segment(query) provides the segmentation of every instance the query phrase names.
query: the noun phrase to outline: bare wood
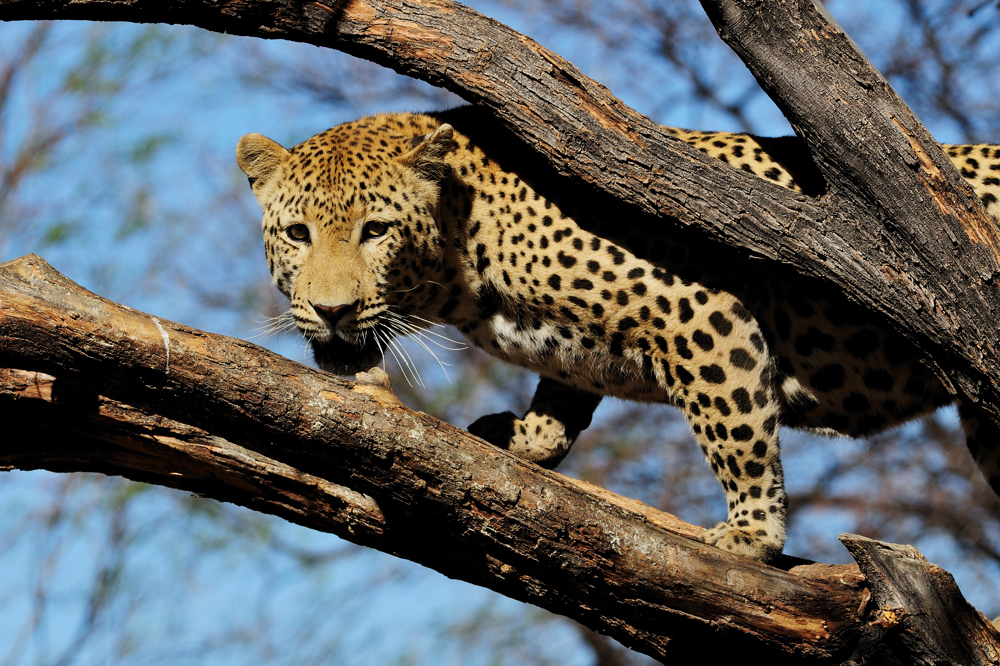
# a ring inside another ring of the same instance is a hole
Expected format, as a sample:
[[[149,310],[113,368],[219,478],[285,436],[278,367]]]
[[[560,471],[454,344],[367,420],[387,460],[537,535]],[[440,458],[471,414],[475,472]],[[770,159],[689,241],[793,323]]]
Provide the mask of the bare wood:
[[[287,39],[340,49],[455,91],[467,100],[488,107],[562,173],[572,175],[632,205],[758,257],[776,261],[798,273],[825,282],[885,318],[925,354],[945,383],[1000,421],[1000,330],[993,324],[1000,309],[998,230],[916,119],[855,46],[812,0],[703,0],[712,19],[808,141],[829,188],[821,200],[789,192],[710,159],[670,137],[560,57],[506,27],[450,0],[355,0],[301,3],[290,0],[0,0],[0,19],[78,19],[184,23],[234,34]]]
[[[185,490],[277,516],[314,529],[352,536],[389,553],[398,550],[377,503],[372,498],[308,474],[198,429],[104,397],[61,386],[54,376],[13,369],[0,369],[0,416],[8,431],[24,433],[22,437],[8,437],[0,449],[0,468],[6,471],[42,469],[55,472],[95,472]]]
[[[302,4],[289,1],[99,0],[0,0],[0,18],[80,18],[189,23],[240,34],[290,38],[340,48],[450,88],[490,108],[564,173],[573,175],[639,208],[830,283],[888,319],[935,361],[938,372],[960,392],[1000,417],[997,346],[997,230],[922,127],[843,34],[811,0],[704,0],[719,28],[766,84],[808,142],[827,181],[827,196],[817,200],[787,192],[703,157],[669,137],[561,59],[514,32],[447,0],[416,0],[390,7],[376,0]],[[380,384],[347,384],[236,341],[224,340],[102,301],[66,281],[36,258],[3,268],[4,300],[0,301],[0,364],[51,372],[72,398],[54,407],[90,414],[105,396],[197,426],[290,465],[360,502],[341,522],[370,521],[370,537],[400,555],[579,620],[657,658],[682,655],[722,633],[733,657],[755,644],[758,655],[779,661],[840,659],[856,638],[857,579],[809,578],[750,563],[669,533],[655,513],[523,463],[429,417],[408,411]],[[155,455],[135,474],[157,470]],[[105,468],[128,470],[124,455]],[[219,480],[222,485],[244,478],[243,472]]]
[[[861,642],[873,652],[867,656],[869,663],[887,663],[895,659],[898,663],[918,666],[948,664],[963,666],[983,666],[1000,664],[1000,632],[980,613],[963,599],[951,574],[930,563],[912,546],[883,543],[857,535],[842,534],[840,538],[864,572],[872,598],[865,605],[865,636]]]
[[[689,538],[698,529],[643,505],[524,462],[452,426],[404,407],[384,385],[347,382],[302,366],[246,342],[207,334],[109,302],[76,286],[34,255],[0,266],[0,367],[25,368],[57,379],[7,372],[1,375],[0,411],[6,424],[19,423],[41,434],[27,442],[8,437],[0,443],[0,464],[25,468],[103,471],[188,490],[282,516],[400,556],[575,619],[659,659],[682,655],[705,641],[726,637],[722,651],[756,650],[781,662],[795,656],[822,663],[849,649],[861,592],[855,568],[812,565],[790,573],[732,555]]]

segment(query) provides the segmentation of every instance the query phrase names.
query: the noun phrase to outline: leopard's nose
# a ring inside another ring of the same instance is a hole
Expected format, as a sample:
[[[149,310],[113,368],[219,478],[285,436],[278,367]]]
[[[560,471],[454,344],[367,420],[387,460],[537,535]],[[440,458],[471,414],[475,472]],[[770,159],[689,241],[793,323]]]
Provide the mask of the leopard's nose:
[[[311,304],[313,308],[322,319],[327,322],[331,329],[335,328],[336,324],[355,307],[358,302],[333,306]]]

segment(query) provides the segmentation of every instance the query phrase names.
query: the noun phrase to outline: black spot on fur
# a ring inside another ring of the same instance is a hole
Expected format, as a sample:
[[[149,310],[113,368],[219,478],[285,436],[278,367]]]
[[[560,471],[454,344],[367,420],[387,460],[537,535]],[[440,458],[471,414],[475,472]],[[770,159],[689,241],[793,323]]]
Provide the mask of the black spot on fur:
[[[845,349],[858,359],[863,360],[873,351],[879,347],[879,337],[876,331],[869,329],[862,329],[846,340],[844,344]]]
[[[741,413],[748,414],[753,411],[753,406],[749,392],[744,388],[737,388],[732,393],[732,398],[738,409]]]
[[[843,401],[843,406],[845,410],[851,413],[858,413],[868,411],[870,408],[870,403],[866,396],[857,392],[851,392]]]
[[[843,386],[844,380],[844,370],[842,366],[838,364],[831,364],[821,368],[810,377],[810,384],[819,391],[828,392]]]
[[[701,366],[699,370],[702,379],[710,383],[717,384],[723,384],[726,380],[726,376],[724,371],[718,364],[712,364],[707,366]]]
[[[820,349],[828,352],[832,350],[836,341],[833,336],[822,332],[815,327],[810,326],[805,333],[798,336],[795,341],[795,351],[802,356],[807,357],[812,353],[814,349]]]
[[[722,336],[727,336],[732,332],[733,326],[731,322],[719,311],[714,311],[709,317],[709,321],[715,330]]]
[[[566,268],[570,268],[577,263],[577,258],[566,254],[562,251],[559,251],[557,255],[557,259],[562,266]]]
[[[730,434],[735,441],[748,441],[753,438],[754,434],[752,427],[746,424],[731,429]]]
[[[877,390],[886,391],[891,391],[894,383],[894,378],[887,371],[880,369],[868,369],[863,376],[863,380],[866,387]]]
[[[749,322],[752,318],[752,314],[742,304],[738,303],[734,303],[731,308],[732,313],[740,319],[745,322]]]
[[[751,354],[746,350],[742,348],[735,348],[730,351],[730,363],[735,367],[746,370],[751,370],[756,366],[757,362]]]
[[[705,333],[699,329],[692,334],[692,341],[705,351],[709,351],[714,348],[714,341],[711,335]]]
[[[679,316],[681,323],[686,323],[694,317],[694,312],[687,298],[683,298],[678,301],[679,311]]]

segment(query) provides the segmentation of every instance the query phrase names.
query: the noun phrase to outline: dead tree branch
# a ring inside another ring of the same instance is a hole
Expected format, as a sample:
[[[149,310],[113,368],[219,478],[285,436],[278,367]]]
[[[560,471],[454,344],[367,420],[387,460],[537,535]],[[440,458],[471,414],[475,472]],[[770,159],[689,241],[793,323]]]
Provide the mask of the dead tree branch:
[[[0,265],[0,365],[33,370],[0,370],[0,417],[8,434],[0,445],[0,467],[99,472],[186,490],[261,511],[426,565],[441,572],[573,618],[660,660],[692,654],[712,639],[720,659],[749,651],[780,663],[837,663],[883,644],[860,639],[904,630],[914,651],[931,629],[912,622],[883,626],[886,611],[896,609],[901,619],[915,614],[927,596],[924,580],[896,585],[890,597],[874,586],[875,602],[868,609],[864,578],[855,566],[798,565],[786,571],[741,558],[691,539],[701,529],[638,503],[525,462],[429,416],[409,410],[396,399],[380,371],[355,384],[315,371],[245,342],[193,330],[101,299],[63,277],[36,255]],[[965,650],[997,655],[997,635],[955,589],[938,586],[933,599],[961,612]],[[894,563],[865,564],[869,581],[899,578]]]
[[[912,546],[882,543],[857,535],[845,535],[840,538],[858,563],[866,578],[867,587],[863,597],[863,610],[871,620],[864,626],[858,652],[864,652],[867,659],[854,658],[859,663],[898,664],[902,666],[932,666],[938,664],[1000,664],[1000,645],[995,628],[963,599],[953,578],[949,573],[930,563]]]
[[[683,655],[711,640],[721,658],[750,650],[777,663],[836,662],[865,652],[858,642],[866,605],[856,576],[843,569],[782,571],[728,555],[667,530],[672,523],[652,510],[526,464],[428,416],[405,409],[383,384],[342,382],[238,341],[219,338],[108,303],[70,283],[36,257],[0,267],[0,365],[54,376],[46,399],[47,379],[6,372],[0,405],[8,422],[34,426],[37,440],[6,440],[0,449],[3,464],[34,467],[102,469],[251,505],[344,536],[579,620],[657,658]],[[921,349],[948,384],[1000,420],[996,274],[1000,242],[996,228],[924,129],[844,34],[813,0],[705,0],[706,11],[804,137],[826,182],[825,194],[817,199],[784,190],[700,155],[630,109],[570,64],[521,35],[449,0],[311,2],[231,0],[0,0],[0,19],[78,19],[184,23],[237,34],[302,41],[344,50],[450,89],[491,110],[560,172],[613,195],[630,207],[827,284],[880,315]],[[67,445],[64,432],[79,432],[85,455]],[[81,423],[80,430],[58,430],[63,423]]]
[[[994,324],[1000,303],[996,281],[1000,241],[996,227],[927,132],[853,43],[814,0],[704,0],[703,4],[724,38],[732,45],[804,137],[826,179],[827,193],[819,200],[784,190],[706,157],[668,135],[560,57],[505,26],[449,0],[311,2],[227,0],[0,0],[0,20],[77,19],[193,24],[214,31],[306,42],[342,50],[451,90],[492,111],[563,174],[573,176],[631,205],[725,244],[827,284],[879,315],[920,349],[946,384],[1000,421],[1000,331]]]
[[[348,382],[306,367],[242,341],[204,333],[112,303],[78,287],[35,255],[0,265],[0,367],[31,369],[0,373],[0,412],[8,434],[0,447],[0,463],[9,468],[100,471],[186,490],[280,516],[399,556],[577,620],[661,660],[726,636],[724,651],[756,650],[782,662],[794,655],[822,663],[849,649],[859,624],[860,585],[856,567],[813,565],[785,571],[735,556],[692,539],[699,529],[648,507],[525,462],[454,427],[401,405],[385,384]]]

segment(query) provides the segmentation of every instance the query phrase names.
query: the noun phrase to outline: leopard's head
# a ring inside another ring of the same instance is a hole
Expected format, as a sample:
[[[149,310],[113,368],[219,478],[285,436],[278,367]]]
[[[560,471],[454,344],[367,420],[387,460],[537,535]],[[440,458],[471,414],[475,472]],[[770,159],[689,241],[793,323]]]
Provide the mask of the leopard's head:
[[[246,134],[237,145],[237,160],[263,210],[263,237],[273,283],[291,300],[291,317],[310,343],[320,368],[340,374],[352,374],[378,364],[391,338],[422,328],[428,323],[421,308],[438,295],[446,247],[438,210],[445,155],[454,148],[453,129],[428,117],[379,115],[338,126],[315,136],[289,150],[259,134]]]

